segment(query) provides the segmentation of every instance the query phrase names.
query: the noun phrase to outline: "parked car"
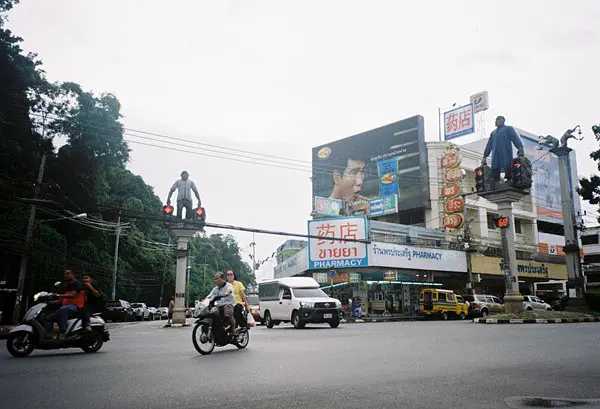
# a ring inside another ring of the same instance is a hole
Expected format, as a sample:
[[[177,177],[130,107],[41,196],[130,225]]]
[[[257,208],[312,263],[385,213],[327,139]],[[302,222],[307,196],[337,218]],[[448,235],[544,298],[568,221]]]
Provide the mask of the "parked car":
[[[308,277],[287,277],[265,282],[259,284],[259,305],[262,321],[269,329],[282,322],[291,322],[295,328],[303,328],[306,323],[327,323],[333,328],[339,327],[341,316],[341,302],[329,296],[321,290],[316,280]]]
[[[542,310],[547,311],[552,310],[551,305],[547,303],[543,300],[535,296],[525,295],[523,302],[523,309],[527,311],[538,310]]]
[[[159,307],[158,309],[160,313],[160,319],[164,319],[163,320],[168,318],[168,307]]]
[[[160,319],[160,314],[157,308],[153,307],[148,307],[149,313],[149,319],[151,320],[155,320]]]
[[[448,290],[432,288],[426,288],[421,291],[420,298],[420,313],[426,316],[437,316],[444,320],[448,320],[450,318],[457,318],[463,320],[468,316],[468,307],[462,297],[456,295],[452,290]]]
[[[112,300],[106,302],[106,306],[105,310],[102,314],[103,318],[108,321],[118,322],[118,321],[122,322],[129,321],[133,320],[134,315],[133,310],[131,306],[127,301],[123,300]]]
[[[133,308],[134,314],[134,319],[141,321],[142,320],[146,320],[150,319],[150,312],[147,307],[145,303],[132,303],[131,306]]]
[[[248,294],[247,297],[247,301],[249,306],[250,312],[252,315],[257,325],[261,323],[260,307],[259,295],[257,294]]]
[[[476,295],[463,295],[464,299],[469,303],[469,316],[474,317],[481,317],[485,318],[490,314],[496,314],[504,312],[504,306],[502,300],[498,297],[490,295],[474,294]]]

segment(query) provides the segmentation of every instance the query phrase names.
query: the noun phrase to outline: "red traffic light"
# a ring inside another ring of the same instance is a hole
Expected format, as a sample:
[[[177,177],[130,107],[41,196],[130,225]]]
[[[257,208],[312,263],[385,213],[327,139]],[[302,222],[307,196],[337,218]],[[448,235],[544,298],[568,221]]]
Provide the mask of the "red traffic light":
[[[168,216],[172,215],[174,211],[174,207],[170,205],[164,205],[162,211],[163,209],[163,214],[167,215]]]
[[[501,216],[495,219],[495,226],[498,228],[505,228],[509,227],[509,218],[505,216]]]
[[[203,207],[199,207],[194,210],[196,218],[201,220],[205,220],[206,216],[205,210]]]

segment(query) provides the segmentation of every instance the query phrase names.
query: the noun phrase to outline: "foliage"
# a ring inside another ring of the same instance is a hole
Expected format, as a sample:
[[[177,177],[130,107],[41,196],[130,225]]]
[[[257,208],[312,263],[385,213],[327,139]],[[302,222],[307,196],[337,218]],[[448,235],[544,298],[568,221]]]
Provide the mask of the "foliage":
[[[37,55],[24,53],[20,46],[21,40],[4,27],[7,13],[18,1],[0,0],[0,85],[0,166],[0,254],[6,261],[4,265],[16,266],[15,262],[26,249],[23,242],[30,207],[17,198],[31,197],[42,155],[47,157],[46,171],[41,190],[41,199],[56,202],[58,206],[38,206],[37,220],[48,220],[64,215],[66,210],[76,213],[84,212],[98,220],[116,222],[122,208],[121,220],[130,224],[121,240],[119,249],[117,297],[157,305],[161,294],[161,284],[164,283],[164,298],[174,294],[175,253],[171,248],[155,244],[169,242],[169,234],[163,225],[142,217],[132,217],[131,214],[158,214],[162,202],[139,175],[135,175],[126,168],[130,151],[123,137],[124,128],[121,122],[121,106],[116,96],[107,93],[95,94],[72,82],[50,83],[46,79]],[[115,240],[115,233],[73,221],[60,220],[36,225],[29,266],[28,294],[47,288],[55,281],[60,279],[65,266],[92,273],[105,293],[110,294]],[[208,238],[199,237],[192,240],[192,299],[206,293],[211,280],[200,280],[203,271],[211,273],[217,270],[234,269],[246,283],[253,281],[249,267],[241,261],[237,244],[231,236],[214,235]],[[5,267],[0,270],[0,279],[8,278],[10,286],[15,285],[16,271]]]

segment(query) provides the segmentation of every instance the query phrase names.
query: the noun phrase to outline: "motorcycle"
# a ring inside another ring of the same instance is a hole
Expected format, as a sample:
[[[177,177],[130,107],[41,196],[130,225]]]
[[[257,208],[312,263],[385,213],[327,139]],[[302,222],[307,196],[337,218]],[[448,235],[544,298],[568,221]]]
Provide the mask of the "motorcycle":
[[[53,331],[48,329],[50,323],[55,312],[60,308],[59,297],[52,293],[42,292],[34,295],[34,304],[26,313],[21,323],[10,331],[7,338],[7,348],[9,353],[15,357],[25,357],[31,354],[34,349],[48,350],[66,348],[80,348],[87,353],[94,353],[101,349],[103,343],[109,341],[110,337],[104,321],[98,314],[93,314],[90,318],[91,332],[83,329],[81,317],[69,319],[64,339],[54,339]]]
[[[218,309],[213,303],[221,297],[218,297],[213,300],[204,308],[199,312],[192,334],[192,340],[195,348],[201,355],[208,355],[214,350],[215,346],[223,347],[230,344],[235,346],[239,349],[246,348],[249,342],[249,329],[245,327],[241,327],[236,331],[232,329],[229,331],[225,331],[223,319]]]

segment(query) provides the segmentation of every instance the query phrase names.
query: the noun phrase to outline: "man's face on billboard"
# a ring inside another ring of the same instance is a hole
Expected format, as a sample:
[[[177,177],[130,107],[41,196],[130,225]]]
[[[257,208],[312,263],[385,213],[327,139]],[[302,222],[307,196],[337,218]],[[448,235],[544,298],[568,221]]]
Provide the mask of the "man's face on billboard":
[[[366,165],[364,161],[352,159],[348,158],[343,174],[336,170],[333,175],[334,181],[334,189],[335,197],[346,200],[350,200],[357,194],[361,192],[364,180],[365,174],[364,175]]]

